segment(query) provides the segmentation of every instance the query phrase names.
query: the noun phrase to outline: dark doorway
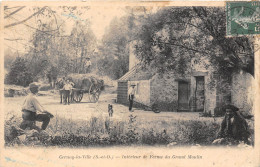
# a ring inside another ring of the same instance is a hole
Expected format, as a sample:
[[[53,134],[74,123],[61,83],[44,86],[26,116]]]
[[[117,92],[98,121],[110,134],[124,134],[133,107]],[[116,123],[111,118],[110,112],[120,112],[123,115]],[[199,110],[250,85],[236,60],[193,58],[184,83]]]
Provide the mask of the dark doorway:
[[[188,82],[180,81],[178,83],[178,111],[189,111],[189,86]]]
[[[200,76],[196,77],[196,87],[195,91],[196,107],[196,111],[199,112],[203,112],[204,110],[205,94],[205,83],[204,76]]]
[[[118,81],[117,96],[117,102],[121,104],[128,104],[128,82],[126,81]]]

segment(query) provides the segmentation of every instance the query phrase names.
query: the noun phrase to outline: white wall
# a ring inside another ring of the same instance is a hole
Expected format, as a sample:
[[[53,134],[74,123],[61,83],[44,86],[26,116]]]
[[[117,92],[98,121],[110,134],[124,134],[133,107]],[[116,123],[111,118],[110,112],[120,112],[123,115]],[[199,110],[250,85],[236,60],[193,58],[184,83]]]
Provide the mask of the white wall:
[[[135,52],[134,54],[135,49],[134,46],[136,42],[131,42],[129,45],[129,70],[133,68],[133,67],[139,63],[139,61],[136,57]]]
[[[138,102],[149,106],[150,104],[150,80],[142,80],[138,81],[129,81],[128,84],[128,91],[129,89],[131,85],[131,84],[135,84],[136,86],[135,85],[136,92],[134,101],[137,101]],[[128,93],[129,95],[129,92]]]
[[[232,79],[232,90],[231,88],[232,103],[236,106],[242,111],[248,112],[250,113],[252,112],[253,102],[256,90],[254,87],[254,78],[250,74],[243,72],[245,71],[241,71],[238,73],[234,73]]]

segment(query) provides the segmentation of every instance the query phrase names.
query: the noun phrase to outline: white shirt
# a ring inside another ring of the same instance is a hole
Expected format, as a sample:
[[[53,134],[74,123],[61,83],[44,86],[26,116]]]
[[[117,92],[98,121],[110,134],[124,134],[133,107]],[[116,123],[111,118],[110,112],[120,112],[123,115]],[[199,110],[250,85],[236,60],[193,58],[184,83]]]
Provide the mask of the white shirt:
[[[86,61],[85,65],[88,67],[89,66],[91,66],[91,61]]]
[[[71,90],[72,89],[72,85],[70,83],[66,83],[64,86],[64,90]]]
[[[33,112],[40,111],[38,112],[43,112],[45,111],[43,107],[41,106],[39,102],[36,98],[34,94],[30,93],[25,99],[25,100],[23,104],[22,109],[28,110]]]
[[[135,88],[132,87],[132,85],[129,89],[129,95],[135,95]]]

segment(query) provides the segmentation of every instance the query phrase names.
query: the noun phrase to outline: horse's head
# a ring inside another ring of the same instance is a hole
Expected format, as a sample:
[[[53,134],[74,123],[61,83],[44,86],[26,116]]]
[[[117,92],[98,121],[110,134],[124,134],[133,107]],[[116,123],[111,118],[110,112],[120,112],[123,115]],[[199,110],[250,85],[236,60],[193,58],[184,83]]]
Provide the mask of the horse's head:
[[[59,78],[59,80],[58,78],[55,84],[55,88],[58,89],[62,89],[65,83],[65,80],[63,78]]]

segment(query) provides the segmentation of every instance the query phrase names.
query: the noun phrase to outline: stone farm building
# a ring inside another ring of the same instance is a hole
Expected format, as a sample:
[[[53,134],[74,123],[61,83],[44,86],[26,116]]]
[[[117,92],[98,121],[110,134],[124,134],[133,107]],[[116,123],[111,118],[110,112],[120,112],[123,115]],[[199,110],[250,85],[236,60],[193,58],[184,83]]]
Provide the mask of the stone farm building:
[[[252,112],[253,100],[253,89],[252,84],[254,79],[250,74],[240,71],[233,72],[229,78],[223,79],[220,78],[206,57],[198,56],[194,56],[188,64],[183,75],[175,72],[170,72],[162,74],[157,73],[153,74],[147,70],[143,70],[138,63],[138,61],[133,54],[130,54],[129,59],[129,72],[127,73],[118,80],[118,87],[117,102],[123,104],[128,104],[128,90],[131,84],[136,84],[136,95],[135,100],[136,104],[142,104],[149,106],[157,104],[162,111],[172,111],[176,112],[180,111],[205,112],[213,114],[222,106],[226,99],[231,99],[231,102],[241,110],[247,112]]]

